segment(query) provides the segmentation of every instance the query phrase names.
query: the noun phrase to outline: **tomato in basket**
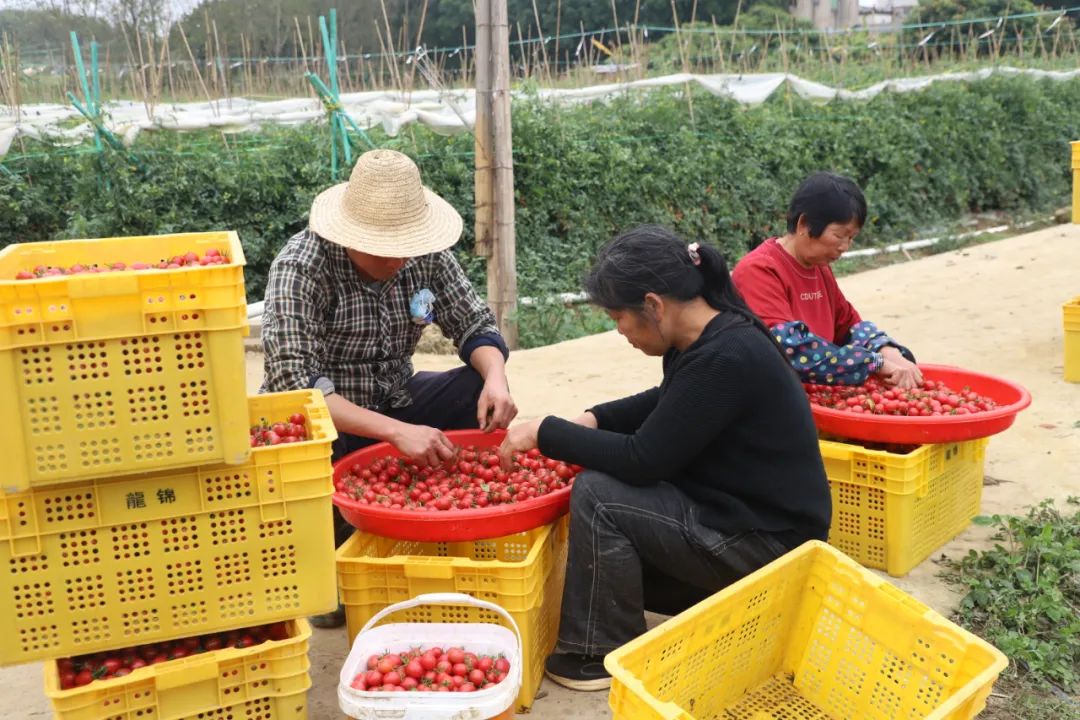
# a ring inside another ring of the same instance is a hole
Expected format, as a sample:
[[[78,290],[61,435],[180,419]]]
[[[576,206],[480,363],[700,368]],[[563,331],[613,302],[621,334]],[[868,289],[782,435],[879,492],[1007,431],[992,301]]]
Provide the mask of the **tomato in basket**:
[[[439,646],[426,649],[415,647],[400,653],[389,652],[369,657],[365,667],[356,674],[351,684],[352,689],[364,691],[399,692],[403,691],[422,692],[474,692],[497,685],[505,680],[511,668],[510,661],[504,656],[480,655],[459,647],[452,647],[444,652]]]

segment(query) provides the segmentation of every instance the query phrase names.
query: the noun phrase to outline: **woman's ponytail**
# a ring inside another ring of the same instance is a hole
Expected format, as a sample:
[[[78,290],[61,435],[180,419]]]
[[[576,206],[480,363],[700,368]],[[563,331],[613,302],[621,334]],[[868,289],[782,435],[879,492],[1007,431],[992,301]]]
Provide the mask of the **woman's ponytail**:
[[[783,352],[775,341],[772,333],[749,307],[735,286],[727,267],[726,260],[720,252],[711,246],[703,245],[696,250],[700,260],[697,266],[704,279],[702,295],[708,304],[715,309],[730,312],[741,316],[766,335],[782,356]],[[788,362],[785,355],[784,362]]]

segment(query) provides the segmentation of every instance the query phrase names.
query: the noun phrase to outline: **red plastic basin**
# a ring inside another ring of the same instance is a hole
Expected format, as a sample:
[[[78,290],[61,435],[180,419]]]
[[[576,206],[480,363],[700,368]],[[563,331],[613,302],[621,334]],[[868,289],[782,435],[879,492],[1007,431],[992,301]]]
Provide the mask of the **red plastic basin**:
[[[346,521],[359,530],[388,538],[425,542],[463,542],[499,537],[526,531],[551,523],[569,511],[570,487],[522,502],[483,508],[430,512],[387,508],[361,503],[341,492],[334,492],[333,501]],[[388,443],[379,443],[349,454],[334,464],[334,478],[335,482],[355,464],[366,465],[382,457],[402,457],[398,450]],[[506,431],[487,433],[477,430],[457,430],[444,433],[450,440],[460,446],[494,447],[501,444]]]
[[[992,436],[1005,430],[1012,425],[1018,413],[1030,405],[1031,397],[1028,391],[1018,384],[996,377],[951,366],[920,364],[919,368],[927,380],[941,381],[954,390],[968,387],[975,392],[993,399],[1000,406],[990,411],[976,414],[927,417],[857,414],[811,405],[815,422],[819,431],[847,438],[866,441],[902,444],[921,444],[957,442]]]

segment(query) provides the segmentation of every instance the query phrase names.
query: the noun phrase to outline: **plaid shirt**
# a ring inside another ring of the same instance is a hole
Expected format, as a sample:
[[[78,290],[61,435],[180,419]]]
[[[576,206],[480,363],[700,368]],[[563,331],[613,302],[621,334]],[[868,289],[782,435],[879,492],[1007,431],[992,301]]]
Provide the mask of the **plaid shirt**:
[[[383,283],[364,282],[343,247],[324,240],[307,228],[291,238],[271,265],[266,291],[262,335],[265,352],[265,379],[262,392],[275,392],[313,387],[318,378],[327,378],[339,394],[356,404],[376,411],[407,406],[412,402],[405,384],[414,373],[411,359],[424,328],[410,316],[410,299],[425,287],[434,294],[435,322],[460,350],[480,335],[498,335],[495,318],[482,299],[478,297],[450,250],[409,259],[393,278]]]

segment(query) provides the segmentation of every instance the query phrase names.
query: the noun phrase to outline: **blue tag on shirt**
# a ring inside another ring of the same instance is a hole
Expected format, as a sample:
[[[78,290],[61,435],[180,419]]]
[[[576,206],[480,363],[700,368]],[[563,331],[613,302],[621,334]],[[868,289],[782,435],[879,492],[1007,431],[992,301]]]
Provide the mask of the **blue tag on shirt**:
[[[426,325],[434,322],[434,306],[435,298],[432,292],[428,289],[424,288],[415,293],[411,299],[410,304],[410,314],[413,322],[420,325]]]

